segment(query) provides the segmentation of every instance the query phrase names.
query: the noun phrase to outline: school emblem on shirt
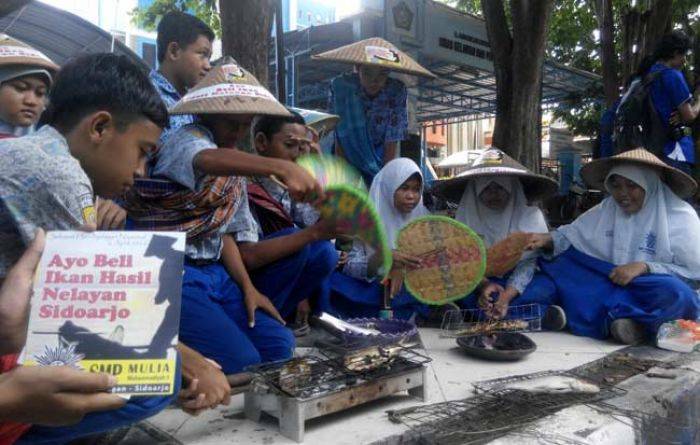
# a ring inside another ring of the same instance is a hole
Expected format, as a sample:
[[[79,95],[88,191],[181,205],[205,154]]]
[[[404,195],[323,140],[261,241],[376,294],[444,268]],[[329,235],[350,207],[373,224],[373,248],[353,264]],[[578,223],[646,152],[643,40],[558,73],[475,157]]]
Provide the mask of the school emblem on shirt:
[[[367,62],[387,65],[400,66],[400,58],[398,53],[392,49],[378,46],[366,46],[365,49],[366,58]]]
[[[657,237],[655,233],[649,232],[645,237],[644,242],[644,246],[640,247],[640,250],[653,255],[656,253],[656,243]]]
[[[96,224],[96,214],[93,197],[91,194],[84,194],[79,199],[79,203],[84,223],[87,224]]]
[[[222,70],[224,74],[226,81],[232,83],[236,82],[244,78],[245,74],[243,70],[236,64],[229,64],[222,67]]]

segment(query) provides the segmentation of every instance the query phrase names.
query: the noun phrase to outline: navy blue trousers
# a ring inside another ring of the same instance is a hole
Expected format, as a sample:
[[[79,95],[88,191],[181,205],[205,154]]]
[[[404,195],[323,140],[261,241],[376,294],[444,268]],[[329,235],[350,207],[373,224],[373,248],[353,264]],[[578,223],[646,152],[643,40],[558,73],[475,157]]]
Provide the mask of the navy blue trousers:
[[[249,327],[242,291],[220,263],[202,266],[186,265],[183,282],[180,341],[220,364],[225,374],[238,373],[250,365],[292,358],[295,342],[292,332],[262,310],[256,310],[254,328]],[[313,296],[327,294],[329,290],[329,278],[337,263],[337,253],[331,243],[326,241],[311,243],[296,253],[264,267],[252,274],[252,279],[257,289],[271,300],[283,317],[291,315],[300,301]],[[293,233],[296,229],[286,229],[269,236],[274,237]]]
[[[331,291],[328,299],[322,300],[321,309],[340,318],[377,317],[383,306],[384,287],[377,280],[370,282],[345,275],[340,272],[334,272],[331,277],[330,284]],[[392,299],[392,308],[394,312],[394,317],[400,319],[409,319],[414,313],[425,316],[429,311],[429,307],[414,298],[404,289]]]
[[[541,261],[540,267],[556,286],[557,296],[567,316],[569,328],[573,334],[602,339],[609,337],[609,327],[613,320],[624,318],[632,319],[642,324],[650,335],[655,335],[662,323],[677,319],[697,319],[700,311],[700,306],[696,292],[680,279],[673,275],[652,274],[640,276],[624,287],[614,284],[608,277],[615,266],[587,255],[571,247],[552,261]]]

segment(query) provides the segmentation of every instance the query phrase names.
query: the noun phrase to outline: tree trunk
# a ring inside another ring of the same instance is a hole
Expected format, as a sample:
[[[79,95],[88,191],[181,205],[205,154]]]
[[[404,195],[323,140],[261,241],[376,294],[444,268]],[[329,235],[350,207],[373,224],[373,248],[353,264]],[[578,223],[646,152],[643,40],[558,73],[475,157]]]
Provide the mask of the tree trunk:
[[[492,139],[492,145],[512,155],[510,143],[510,128],[509,124],[511,112],[512,88],[512,65],[511,56],[513,43],[506,16],[503,1],[487,1],[482,3],[488,37],[492,55],[496,80],[496,117]]]
[[[243,67],[250,71],[264,86],[268,86],[268,69],[269,63],[268,54],[270,42],[271,20],[273,9],[273,0],[219,0],[219,4],[222,32],[222,55],[230,55]]]
[[[600,37],[602,72],[605,98],[607,107],[610,107],[617,99],[619,95],[619,84],[617,68],[617,55],[615,50],[612,0],[595,0],[594,7],[599,29]]]
[[[623,46],[622,57],[623,61],[622,78],[626,82],[634,75],[642,59],[653,52],[655,46],[662,36],[672,30],[672,1],[666,0],[647,0],[636,6],[623,11],[622,20]]]
[[[494,145],[500,148],[532,170],[539,171],[541,152],[541,128],[537,121],[541,118],[541,88],[547,27],[553,6],[553,0],[523,0],[510,2],[512,27],[512,34],[509,29],[503,0],[482,1],[483,10],[494,63],[497,87],[497,112],[494,133]]]

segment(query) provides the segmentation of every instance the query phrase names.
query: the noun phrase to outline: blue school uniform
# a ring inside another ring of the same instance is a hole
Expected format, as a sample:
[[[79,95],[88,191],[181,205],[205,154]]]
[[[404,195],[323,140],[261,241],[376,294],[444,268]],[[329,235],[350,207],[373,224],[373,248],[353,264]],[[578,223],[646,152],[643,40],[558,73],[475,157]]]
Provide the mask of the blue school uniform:
[[[181,95],[175,88],[159,71],[154,69],[149,72],[149,77],[153,85],[168,109],[170,109],[181,99]],[[191,124],[195,122],[195,115],[187,114],[179,114],[177,115],[169,114],[169,127],[163,130],[160,139],[161,143],[165,140],[170,133],[185,125]]]
[[[666,129],[670,132],[670,119],[673,112],[677,111],[679,106],[693,98],[683,75],[679,70],[670,68],[660,63],[656,63],[651,68],[649,73],[661,72],[651,85],[651,100]],[[689,171],[695,162],[695,150],[693,141],[691,136],[685,136],[677,141],[669,138],[664,147],[665,161],[685,172]]]
[[[94,222],[94,195],[91,182],[77,160],[71,156],[67,140],[55,129],[47,124],[33,135],[0,141],[0,278],[4,278],[9,269],[19,258],[39,227],[49,230],[77,230],[81,225]],[[137,423],[156,414],[172,402],[173,396],[156,397],[134,397],[123,407],[117,410],[89,414],[78,424],[67,427],[50,427],[34,426],[21,438],[19,443],[63,443],[82,437]],[[179,367],[178,363],[175,393],[179,390]]]
[[[610,334],[609,327],[614,320],[623,318],[632,319],[643,325],[649,335],[655,335],[660,325],[665,322],[677,319],[696,319],[700,313],[700,306],[696,292],[677,276],[666,274],[651,274],[640,276],[624,287],[616,285],[609,279],[609,275],[616,266],[578,251],[572,247],[551,261],[542,260],[539,265],[546,276],[554,283],[558,300],[566,313],[569,330],[574,334],[601,339],[607,338]]]
[[[230,223],[224,224],[214,233],[187,243],[185,269],[183,283],[180,334],[180,341],[220,364],[224,373],[229,374],[239,372],[252,364],[291,358],[295,341],[292,332],[263,311],[257,310],[255,316],[255,327],[249,328],[244,301],[244,295],[229,273],[219,261],[223,244],[222,239],[239,215],[248,211],[247,195],[243,194],[233,213]],[[154,175],[167,178],[193,190],[203,185],[206,175],[194,169],[193,162],[198,153],[204,150],[217,148],[212,135],[205,127],[190,123],[176,130],[165,139],[153,171]],[[242,230],[238,240],[247,239],[250,231]],[[275,301],[276,293],[270,293],[266,295]]]
[[[362,173],[363,177],[368,186],[383,165],[384,149],[386,142],[397,142],[406,139],[408,125],[407,102],[407,90],[403,83],[395,79],[389,78],[385,86],[376,96],[371,98],[366,95],[361,87],[358,73],[341,75],[332,81],[331,88],[330,111],[342,117],[335,130],[337,142],[343,147],[345,158]]]
[[[575,334],[603,339],[608,336],[611,323],[617,319],[631,319],[643,325],[649,335],[654,335],[662,323],[679,318],[696,319],[699,315],[700,305],[697,294],[688,284],[700,278],[700,258],[697,247],[700,237],[700,220],[691,206],[683,201],[662,181],[658,173],[652,168],[633,164],[619,164],[609,171],[604,186],[610,192],[610,178],[614,175],[624,177],[645,190],[645,204],[636,212],[627,214],[611,196],[570,223],[551,232],[554,260],[540,260],[540,268],[554,282],[559,300],[566,313],[570,330]],[[615,267],[640,262],[647,266],[649,273],[638,276],[625,286],[616,285],[609,277]]]
[[[315,297],[321,300],[327,300],[330,289],[330,276],[335,269],[338,261],[338,254],[331,242],[327,241],[316,241],[306,245],[295,253],[255,270],[251,274],[251,279],[259,291],[271,299],[282,316],[286,318],[293,314],[299,302],[309,298]],[[290,235],[300,230],[297,226],[284,229],[264,236],[256,217],[247,206],[235,214],[227,231],[232,234],[239,243],[253,243],[267,239]],[[315,216],[308,213],[305,218],[307,223],[311,223]]]

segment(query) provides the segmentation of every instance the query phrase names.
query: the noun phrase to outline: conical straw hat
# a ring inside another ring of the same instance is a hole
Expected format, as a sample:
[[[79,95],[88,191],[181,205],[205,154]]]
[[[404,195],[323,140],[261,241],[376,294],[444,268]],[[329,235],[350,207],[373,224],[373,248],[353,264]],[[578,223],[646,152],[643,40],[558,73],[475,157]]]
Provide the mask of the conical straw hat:
[[[332,61],[357,65],[376,66],[382,67],[390,70],[423,77],[435,78],[436,76],[418,63],[405,53],[389,42],[381,38],[375,37],[367,39],[313,56],[312,59],[317,60],[321,60]]]
[[[581,170],[581,175],[585,182],[590,186],[600,190],[605,190],[604,182],[609,172],[614,166],[622,164],[633,164],[650,167],[659,172],[661,178],[679,197],[684,198],[693,196],[699,184],[690,176],[681,171],[666,164],[650,152],[643,148],[633,150],[621,153],[612,157],[595,160],[583,166]]]
[[[6,34],[0,33],[0,66],[11,65],[19,65],[34,66],[46,69],[53,75],[60,67],[44,54],[23,42],[13,38]]]
[[[556,193],[559,185],[556,181],[546,176],[534,173],[499,149],[492,147],[481,154],[470,167],[454,178],[437,181],[433,190],[451,201],[459,202],[464,192],[467,182],[480,177],[499,176],[511,176],[516,177],[521,181],[525,195],[530,202],[544,199]]]
[[[315,110],[305,109],[293,107],[289,107],[289,109],[300,114],[304,118],[306,125],[310,126],[320,134],[326,133],[334,129],[337,124],[340,120],[339,116],[322,112]]]
[[[258,81],[251,73],[241,67],[230,57],[225,57],[221,64],[215,67],[196,85],[191,89],[169,110],[171,114],[237,114],[290,116],[289,111],[265,88]]]

